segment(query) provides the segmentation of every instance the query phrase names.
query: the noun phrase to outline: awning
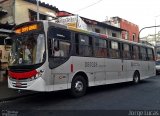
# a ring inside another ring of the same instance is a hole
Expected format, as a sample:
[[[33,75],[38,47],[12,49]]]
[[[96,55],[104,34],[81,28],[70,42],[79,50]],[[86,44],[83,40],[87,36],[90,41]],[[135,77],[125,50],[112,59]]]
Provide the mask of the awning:
[[[0,24],[0,37],[4,37],[9,36],[13,34],[12,29],[15,25],[4,24]]]
[[[15,25],[4,24],[0,24],[0,29],[4,29],[11,30]]]
[[[0,29],[0,37],[6,37],[12,35],[12,30]]]
[[[57,15],[52,12],[48,12],[50,11],[46,12],[45,12],[39,9],[39,14],[46,15],[44,16],[56,17],[56,16]],[[37,13],[37,9],[31,9],[30,7],[29,11],[31,11]]]
[[[12,30],[2,29],[0,29],[0,34],[1,32],[4,33],[12,33]]]

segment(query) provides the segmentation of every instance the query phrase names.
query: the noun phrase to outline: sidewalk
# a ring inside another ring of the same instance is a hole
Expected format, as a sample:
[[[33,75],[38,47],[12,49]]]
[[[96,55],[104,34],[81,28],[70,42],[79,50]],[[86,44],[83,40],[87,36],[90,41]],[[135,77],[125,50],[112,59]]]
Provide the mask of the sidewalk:
[[[8,98],[9,98],[13,97],[18,96],[17,92],[14,90],[8,88],[7,81],[3,82],[0,82],[0,101],[5,100]]]
[[[30,95],[35,93],[33,92],[27,91],[23,91],[20,93],[19,94],[18,90],[8,88],[8,86],[7,81],[3,82],[0,82],[0,102],[3,101],[11,100],[14,99],[22,97],[29,96]]]
[[[11,100],[14,99],[27,96],[35,94],[37,92],[27,91],[23,91],[19,92],[17,91],[19,90],[15,89],[8,88],[8,86],[7,77],[9,76],[5,75],[5,70],[0,70],[0,102],[3,101]]]

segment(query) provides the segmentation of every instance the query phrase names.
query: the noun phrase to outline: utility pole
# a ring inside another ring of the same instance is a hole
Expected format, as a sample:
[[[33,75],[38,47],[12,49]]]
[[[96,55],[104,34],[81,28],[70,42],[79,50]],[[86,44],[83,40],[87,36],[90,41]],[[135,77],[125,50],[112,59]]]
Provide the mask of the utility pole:
[[[138,37],[140,41],[140,34],[142,31],[143,30],[149,28],[155,28],[155,37],[156,37],[156,27],[160,27],[160,25],[155,25],[157,26],[151,26],[142,28],[139,32]],[[155,46],[155,55],[157,59],[157,50],[156,43],[155,44],[154,48]],[[156,38],[155,38],[155,42],[156,42]]]
[[[156,60],[158,57],[158,52],[157,54],[158,49],[157,38],[157,30],[156,29],[157,25],[156,18],[160,16],[160,15],[156,15],[158,16],[155,16],[155,50]]]
[[[139,32],[138,37],[140,41],[140,34],[142,31],[143,30],[149,28],[153,28],[160,27],[160,25],[155,25],[157,26],[151,26],[142,28]],[[156,32],[156,29],[155,30]]]
[[[157,34],[156,29],[156,16],[155,19],[155,47],[156,45],[157,39],[156,36],[156,32]]]
[[[37,0],[37,21],[39,21],[39,0]]]

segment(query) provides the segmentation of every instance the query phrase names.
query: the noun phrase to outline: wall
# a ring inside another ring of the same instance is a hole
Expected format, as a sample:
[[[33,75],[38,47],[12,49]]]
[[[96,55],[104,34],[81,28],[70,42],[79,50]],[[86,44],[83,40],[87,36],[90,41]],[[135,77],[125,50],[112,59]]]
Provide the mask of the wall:
[[[1,62],[8,62],[9,51],[6,50],[4,45],[0,45],[0,58]]]
[[[0,20],[0,24],[1,26],[0,31],[1,29],[0,34],[0,40],[1,38],[0,43],[0,73],[1,73],[2,70],[6,69],[8,65],[8,61],[9,51],[5,49],[4,43],[4,39],[9,36],[9,33],[6,32],[11,30],[9,29],[13,28],[11,27],[14,26],[14,12],[13,14],[14,10],[14,0],[0,0],[0,4],[1,10],[5,12],[7,14],[1,15]],[[1,78],[1,74],[0,74],[0,78]],[[7,33],[4,33],[5,32]]]
[[[90,31],[95,32],[95,29],[99,29],[101,34],[107,34],[107,33],[106,29],[103,28],[96,25],[91,25],[87,24],[87,28],[89,32]]]
[[[137,25],[133,23],[118,17],[110,17],[112,18],[108,21],[105,21],[108,23],[113,26],[118,27],[127,31],[124,31],[121,33],[121,37],[122,39],[126,39],[132,41],[139,42],[138,36],[139,32],[139,28],[138,25]],[[135,34],[135,38],[133,41],[133,34]]]
[[[9,23],[10,24],[14,24],[14,12],[13,14],[14,8],[14,0],[6,0],[0,4],[1,7],[8,12],[5,16],[1,17],[0,18],[0,23],[4,24]]]
[[[138,37],[139,31],[139,27],[136,25],[128,21],[121,19],[120,20],[120,27],[125,30],[127,30],[128,34],[129,34],[128,37],[129,37],[128,40],[133,41],[133,35],[134,33],[135,35],[135,41],[134,39],[135,42],[139,42]]]
[[[16,24],[20,24],[24,22],[28,22],[29,20],[29,11],[28,10],[30,9],[34,11],[38,11],[37,10],[36,4],[34,4],[21,0],[16,0],[15,5],[15,22]],[[56,16],[56,12],[52,10],[48,9],[44,7],[41,7],[40,5],[39,10],[39,11],[41,14],[50,15],[51,13],[55,16]]]
[[[95,25],[88,25],[90,24],[87,25],[88,31],[92,31],[95,32],[95,29],[99,29],[101,34],[105,34],[111,37],[112,37],[112,33],[116,33],[117,37],[117,38],[121,38],[121,32],[109,29],[106,27],[106,28]]]

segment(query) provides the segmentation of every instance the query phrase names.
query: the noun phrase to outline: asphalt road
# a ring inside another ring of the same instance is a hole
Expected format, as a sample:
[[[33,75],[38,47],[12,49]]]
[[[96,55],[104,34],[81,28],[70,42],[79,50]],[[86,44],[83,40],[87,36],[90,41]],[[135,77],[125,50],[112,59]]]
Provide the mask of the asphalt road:
[[[10,113],[17,114],[19,113],[26,114],[27,111],[29,113],[37,112],[42,115],[43,115],[44,112],[50,113],[46,115],[50,115],[54,112],[51,111],[71,111],[75,113],[75,111],[92,111],[94,112],[91,113],[96,114],[94,111],[107,111],[112,113],[112,111],[120,111],[118,113],[125,113],[121,111],[127,111],[126,114],[135,114],[139,115],[136,113],[138,112],[134,113],[130,111],[142,111],[144,112],[142,113],[147,113],[143,111],[152,111],[151,113],[156,113],[154,114],[160,115],[160,112],[157,110],[160,110],[160,76],[156,76],[142,81],[139,84],[135,85],[131,84],[133,83],[125,83],[108,85],[89,88],[86,95],[80,98],[72,98],[68,93],[68,91],[63,91],[47,93],[40,93],[30,96],[13,100],[9,101],[0,102],[0,107],[1,111],[0,114]]]

